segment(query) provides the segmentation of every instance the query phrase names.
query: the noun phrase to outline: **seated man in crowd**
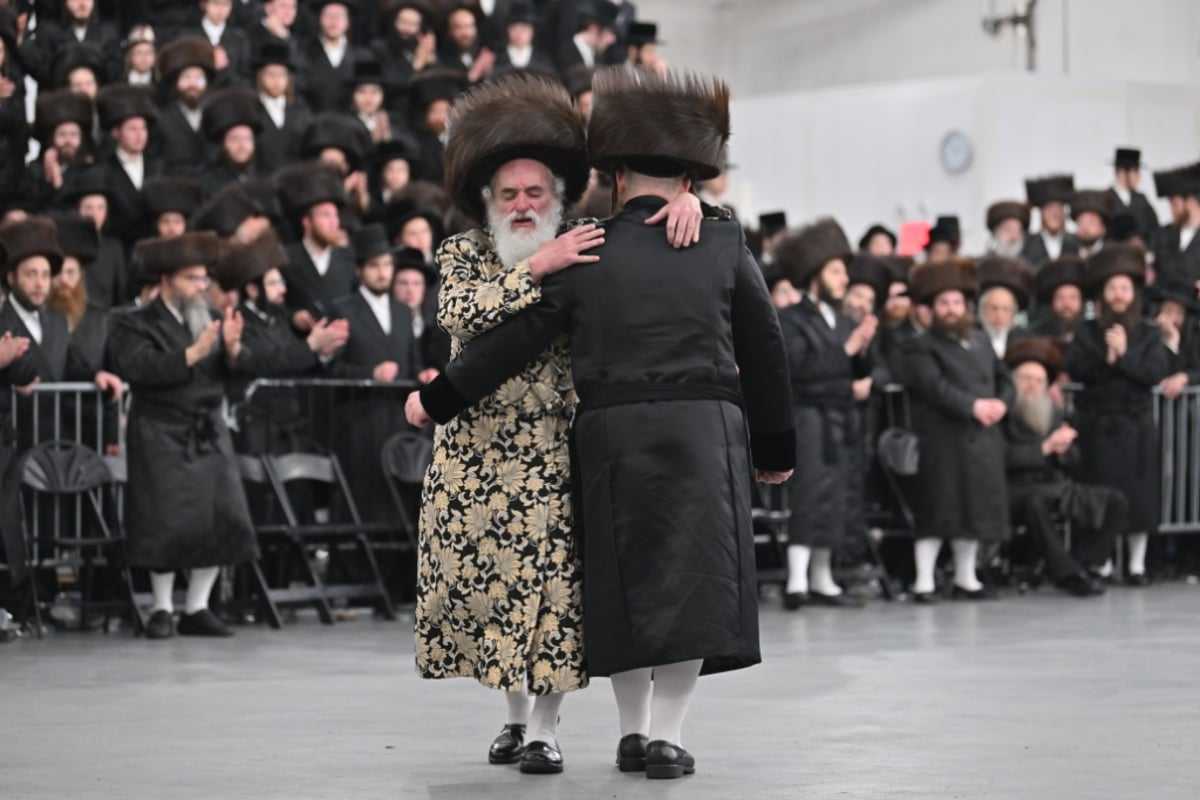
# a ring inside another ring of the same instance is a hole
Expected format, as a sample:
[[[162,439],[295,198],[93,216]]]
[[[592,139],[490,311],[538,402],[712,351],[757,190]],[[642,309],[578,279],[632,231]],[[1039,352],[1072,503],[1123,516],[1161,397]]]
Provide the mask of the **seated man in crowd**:
[[[1128,503],[1122,493],[1112,488],[1075,483],[1067,477],[1067,469],[1079,461],[1079,449],[1074,446],[1078,433],[1056,408],[1048,390],[1061,368],[1061,353],[1049,338],[1027,338],[1010,344],[1005,360],[1012,371],[1015,393],[1014,405],[1003,424],[1012,523],[1025,526],[1040,555],[1044,558],[1049,576],[1056,586],[1080,598],[1104,593],[1104,587],[1096,576],[1127,522]],[[1055,516],[1070,524],[1070,548],[1065,545],[1054,525]]]

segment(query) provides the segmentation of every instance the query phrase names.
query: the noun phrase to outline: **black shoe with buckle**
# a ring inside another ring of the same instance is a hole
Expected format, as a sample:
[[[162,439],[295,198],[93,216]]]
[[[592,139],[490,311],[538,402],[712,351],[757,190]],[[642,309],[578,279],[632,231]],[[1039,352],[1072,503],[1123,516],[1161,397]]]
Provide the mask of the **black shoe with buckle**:
[[[182,614],[177,627],[177,632],[182,636],[215,637],[230,637],[234,635],[232,630],[213,614],[211,610],[206,608],[191,614]]]
[[[557,745],[538,740],[528,742],[520,759],[520,772],[528,774],[556,774],[563,772],[563,760],[561,752]]]
[[[691,774],[695,772],[695,762],[693,757],[683,748],[663,740],[656,740],[648,743],[646,747],[646,778],[651,779],[672,779],[681,777],[686,774]]]
[[[174,634],[174,622],[171,612],[164,610],[158,610],[153,612],[146,624],[145,629],[145,635],[148,640],[159,640],[171,638]]]
[[[525,750],[524,740],[526,731],[526,724],[505,724],[500,733],[493,741],[489,749],[488,760],[490,764],[510,764],[518,762]]]
[[[617,752],[617,764],[620,772],[640,772],[646,769],[646,748],[648,741],[648,737],[640,734],[630,734],[622,737],[619,742]]]

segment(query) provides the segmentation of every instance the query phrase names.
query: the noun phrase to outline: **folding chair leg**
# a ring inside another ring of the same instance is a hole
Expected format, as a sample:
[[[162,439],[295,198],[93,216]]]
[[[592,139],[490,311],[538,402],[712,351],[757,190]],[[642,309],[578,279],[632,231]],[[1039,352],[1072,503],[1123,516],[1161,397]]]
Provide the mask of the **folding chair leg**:
[[[37,584],[37,570],[32,567],[26,579],[30,582],[29,598],[32,605],[37,637],[40,641],[43,637],[43,625],[40,606],[40,599],[38,595]]]
[[[267,583],[258,560],[250,561],[251,567],[251,573],[254,584],[254,590],[258,596],[261,608],[271,629],[281,629],[282,621],[277,607],[271,597]]]
[[[367,561],[379,592],[379,609],[386,620],[396,620],[394,607],[380,571],[371,542],[365,534],[359,534],[356,538]]]
[[[89,606],[92,600],[94,588],[94,556],[86,553],[83,557],[82,580],[82,585],[80,593],[80,608],[79,631],[87,630],[89,614]]]
[[[121,578],[125,595],[134,629],[135,636],[142,636],[145,632],[145,623],[137,604],[130,567],[122,559]]]
[[[313,601],[315,605],[322,624],[333,625],[335,620],[332,611],[325,593],[323,584],[313,568],[303,543],[298,540],[292,540],[292,544],[299,558],[305,576],[316,595]]]

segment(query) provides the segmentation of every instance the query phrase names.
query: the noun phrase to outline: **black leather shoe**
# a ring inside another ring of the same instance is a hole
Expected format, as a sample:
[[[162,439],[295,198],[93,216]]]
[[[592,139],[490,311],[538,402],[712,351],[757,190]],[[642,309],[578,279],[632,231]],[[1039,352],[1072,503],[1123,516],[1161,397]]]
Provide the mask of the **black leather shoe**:
[[[525,750],[524,741],[526,730],[526,724],[505,724],[500,733],[493,741],[489,749],[488,760],[490,764],[510,764],[518,762]]]
[[[1143,587],[1147,587],[1150,583],[1148,576],[1144,573],[1139,573],[1135,574],[1129,574],[1127,581],[1127,585],[1140,588]]]
[[[788,592],[784,594],[783,603],[783,607],[787,610],[797,610],[809,602],[809,592]]]
[[[538,740],[527,744],[520,759],[519,771],[528,774],[554,774],[563,772],[563,759],[560,749],[555,745]]]
[[[208,609],[204,609],[192,614],[182,614],[177,627],[178,633],[183,636],[218,637],[230,637],[234,635],[232,630],[222,622]]]
[[[940,602],[940,596],[935,592],[914,592],[912,595],[912,601],[917,604],[931,605]]]
[[[813,605],[818,605],[843,608],[860,608],[864,607],[863,601],[859,598],[850,595],[844,592],[836,595],[831,595],[810,591],[809,596],[809,602]]]
[[[650,779],[672,779],[681,777],[686,774],[691,774],[695,772],[694,758],[683,748],[663,740],[656,740],[648,743],[646,747],[646,776]]]
[[[1056,587],[1077,597],[1087,597],[1101,595],[1106,591],[1103,585],[1086,573],[1081,572],[1056,581]]]
[[[996,599],[996,595],[994,591],[985,587],[975,590],[968,590],[955,585],[952,592],[952,599],[961,600],[979,601]]]
[[[648,741],[648,737],[638,734],[630,734],[622,737],[619,742],[617,752],[617,764],[620,772],[637,772],[644,771],[646,767],[646,748]]]
[[[164,610],[157,610],[151,616],[146,624],[145,635],[147,639],[158,640],[171,638],[174,634],[174,624],[171,612]]]

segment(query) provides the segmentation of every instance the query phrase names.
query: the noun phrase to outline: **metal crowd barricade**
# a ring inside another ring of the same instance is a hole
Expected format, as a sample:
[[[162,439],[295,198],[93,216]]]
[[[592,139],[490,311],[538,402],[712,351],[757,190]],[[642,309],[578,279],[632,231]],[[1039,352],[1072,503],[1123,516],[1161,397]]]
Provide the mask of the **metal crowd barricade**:
[[[1200,532],[1200,387],[1188,386],[1176,399],[1168,399],[1156,389],[1155,419],[1160,431],[1162,496],[1159,532],[1168,534]]]

